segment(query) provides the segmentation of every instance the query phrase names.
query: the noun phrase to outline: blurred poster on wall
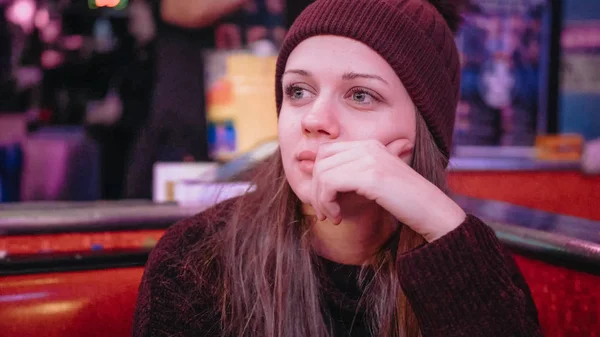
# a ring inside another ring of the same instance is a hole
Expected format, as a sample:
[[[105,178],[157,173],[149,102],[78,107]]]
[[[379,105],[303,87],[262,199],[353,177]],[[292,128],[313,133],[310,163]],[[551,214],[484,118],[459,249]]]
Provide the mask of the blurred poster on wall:
[[[582,135],[586,140],[600,139],[600,1],[578,0],[571,0],[564,3],[564,20],[561,38],[561,80],[559,129],[561,134],[570,134],[574,133]]]
[[[274,92],[274,84],[276,55],[257,55],[251,52],[241,51],[233,52],[215,51],[207,54],[206,62],[207,116],[209,123],[208,138],[210,155],[214,159],[224,161],[231,159],[277,137],[277,121]]]
[[[563,59],[562,88],[564,92],[581,93],[600,94],[600,20],[594,21],[582,22],[578,24],[571,23],[565,28],[561,40],[563,51]]]
[[[457,35],[457,44],[461,55],[462,69],[461,99],[457,111],[457,119],[455,133],[455,146],[533,146],[537,132],[537,125],[540,96],[540,78],[541,72],[540,61],[544,56],[544,40],[545,20],[549,7],[546,0],[472,0],[464,14],[464,23]]]

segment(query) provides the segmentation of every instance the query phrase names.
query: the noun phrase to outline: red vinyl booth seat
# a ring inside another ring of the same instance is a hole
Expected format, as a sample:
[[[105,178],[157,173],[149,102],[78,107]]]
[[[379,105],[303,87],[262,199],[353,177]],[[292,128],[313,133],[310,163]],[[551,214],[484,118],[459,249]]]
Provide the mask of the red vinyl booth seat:
[[[132,317],[138,288],[144,268],[137,268],[121,268],[100,270],[11,276],[0,278],[0,337],[27,337],[31,336],[58,337],[109,337],[131,336]]]
[[[90,337],[103,336],[120,337],[131,336],[132,315],[134,310],[138,287],[143,271],[142,267],[85,271],[9,276],[0,278],[0,336],[5,337]],[[544,332],[547,337],[600,337],[600,276],[576,271],[516,255],[516,260],[531,288]]]
[[[515,259],[525,278],[531,290],[538,311],[540,322],[546,337],[600,337],[600,276],[552,265],[541,261],[516,255]]]

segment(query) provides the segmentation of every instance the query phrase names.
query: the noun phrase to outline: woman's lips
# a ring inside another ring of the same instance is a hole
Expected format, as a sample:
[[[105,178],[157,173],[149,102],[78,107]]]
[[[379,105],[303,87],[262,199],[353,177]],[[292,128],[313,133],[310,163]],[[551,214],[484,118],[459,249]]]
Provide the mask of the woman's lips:
[[[307,150],[301,152],[297,155],[297,159],[299,163],[299,166],[300,170],[308,174],[312,174],[313,169],[315,160],[316,160],[316,152]]]
[[[301,161],[306,160],[313,161],[313,163],[316,159],[316,155],[317,156],[316,152],[308,150],[304,150],[306,151],[302,151],[297,155],[297,159]]]

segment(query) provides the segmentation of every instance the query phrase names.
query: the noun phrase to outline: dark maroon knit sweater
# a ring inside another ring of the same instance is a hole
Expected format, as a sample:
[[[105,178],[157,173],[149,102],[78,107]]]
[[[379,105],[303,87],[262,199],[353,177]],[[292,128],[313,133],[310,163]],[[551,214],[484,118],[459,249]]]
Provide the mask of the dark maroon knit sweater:
[[[464,223],[446,236],[397,258],[400,283],[418,318],[423,337],[475,337],[542,336],[537,317],[537,312],[528,287],[513,260],[502,248],[493,231],[474,216],[469,215]],[[174,336],[220,336],[219,314],[213,307],[214,300],[207,296],[202,300],[191,300],[193,294],[203,293],[195,286],[195,281],[185,276],[185,257],[202,237],[207,218],[201,214],[174,224],[162,238],[150,255],[139,291],[139,295],[134,320],[133,337]],[[358,314],[349,332],[361,292],[356,283],[359,267],[338,264],[323,259],[324,270],[334,286],[322,290],[331,319],[329,323],[336,336],[368,336],[362,314]]]

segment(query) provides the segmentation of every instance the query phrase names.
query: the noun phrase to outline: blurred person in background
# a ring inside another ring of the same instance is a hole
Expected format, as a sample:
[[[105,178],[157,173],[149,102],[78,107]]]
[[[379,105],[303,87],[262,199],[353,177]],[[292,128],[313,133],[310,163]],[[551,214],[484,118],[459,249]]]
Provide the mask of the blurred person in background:
[[[210,161],[208,148],[206,110],[204,83],[204,68],[203,51],[215,47],[215,26],[223,18],[235,12],[246,4],[247,0],[193,0],[189,1],[175,0],[152,0],[151,4],[156,23],[157,34],[156,43],[156,80],[149,119],[141,131],[136,142],[127,175],[126,197],[131,198],[152,198],[152,165],[158,161]]]
[[[109,86],[103,99],[87,110],[86,122],[89,126],[88,130],[100,142],[102,157],[102,194],[104,199],[121,199],[125,197],[125,184],[128,160],[132,155],[132,148],[135,138],[146,121],[151,108],[152,93],[155,81],[155,66],[154,41],[156,29],[150,5],[146,0],[134,0],[128,7],[128,20],[126,26],[122,27],[124,31],[120,33],[120,47],[113,57],[118,62],[123,62],[110,80]]]
[[[7,104],[5,102],[5,97],[8,97],[11,93],[11,85],[10,81],[11,77],[11,67],[12,45],[12,40],[9,28],[9,24],[5,15],[6,7],[0,2],[0,97],[3,97],[0,101],[0,110],[3,110],[7,108]]]
[[[39,72],[30,70],[39,64],[41,45],[39,38],[39,32],[33,24],[33,15],[35,11],[35,4],[30,1],[12,1],[4,2],[0,1],[0,111],[9,112],[23,112],[27,110],[32,99],[32,89],[40,80]]]
[[[0,87],[7,82],[10,77],[10,71],[11,59],[12,51],[11,38],[8,23],[5,16],[5,7],[0,3]]]

